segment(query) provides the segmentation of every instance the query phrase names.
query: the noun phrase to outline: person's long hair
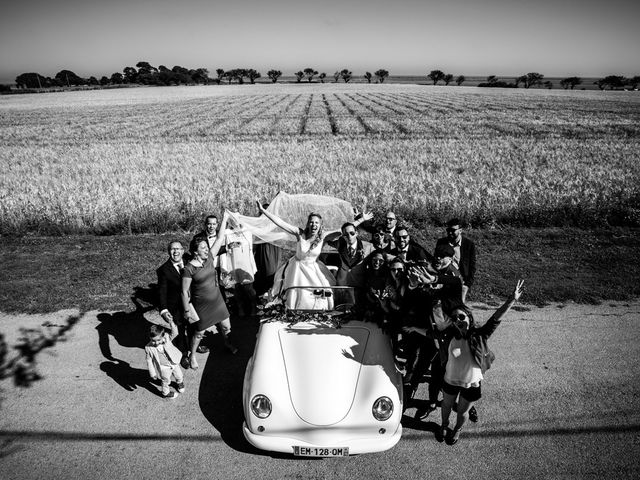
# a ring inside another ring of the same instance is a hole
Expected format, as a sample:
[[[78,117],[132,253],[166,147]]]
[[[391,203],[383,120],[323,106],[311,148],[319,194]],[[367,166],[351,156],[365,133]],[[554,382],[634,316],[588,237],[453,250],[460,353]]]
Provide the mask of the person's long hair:
[[[321,242],[323,233],[323,220],[321,215],[313,212],[308,215],[307,222],[303,231],[306,239],[309,234],[309,223],[312,217],[317,217],[320,221],[320,226],[317,233],[316,238],[312,242],[309,249],[313,249]]]

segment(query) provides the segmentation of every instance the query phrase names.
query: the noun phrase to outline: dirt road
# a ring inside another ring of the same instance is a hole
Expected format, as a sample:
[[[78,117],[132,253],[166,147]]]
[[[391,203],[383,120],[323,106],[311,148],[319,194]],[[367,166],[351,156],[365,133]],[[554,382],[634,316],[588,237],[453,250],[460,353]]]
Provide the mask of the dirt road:
[[[233,329],[242,351],[236,356],[227,355],[216,337],[212,354],[200,355],[201,369],[186,372],[187,391],[175,400],[164,400],[157,395],[157,387],[148,382],[144,354],[145,326],[135,314],[87,312],[65,339],[39,356],[39,368],[45,378],[26,389],[14,387],[8,379],[1,383],[3,402],[0,411],[0,479],[13,479],[222,478],[226,479],[423,478],[543,478],[556,477],[639,478],[640,472],[640,302],[593,306],[565,305],[510,312],[489,342],[497,357],[483,384],[483,397],[478,404],[480,421],[466,427],[459,443],[452,447],[436,442],[432,431],[439,419],[439,410],[422,422],[413,419],[414,408],[406,409],[403,438],[395,448],[385,453],[337,459],[300,459],[276,456],[252,449],[242,438],[241,392],[244,367],[251,353],[256,325],[236,322]],[[42,316],[0,316],[0,330],[13,342],[21,325],[37,326],[46,321],[61,324],[72,311]],[[476,317],[483,321],[491,314],[492,308],[475,304]],[[417,397],[426,397],[426,388],[421,388]]]

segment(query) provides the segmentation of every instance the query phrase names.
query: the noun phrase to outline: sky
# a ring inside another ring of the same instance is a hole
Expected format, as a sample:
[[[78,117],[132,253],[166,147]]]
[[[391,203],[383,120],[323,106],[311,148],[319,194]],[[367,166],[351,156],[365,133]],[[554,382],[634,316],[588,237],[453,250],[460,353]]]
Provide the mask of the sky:
[[[513,76],[537,71],[548,77],[567,76],[597,77],[613,74],[631,76],[640,74],[640,0],[226,0],[31,0],[27,2],[5,2],[0,19],[0,83],[10,83],[19,73],[34,72],[53,77],[61,69],[68,69],[83,77],[109,75],[144,60],[155,66],[218,69],[255,68],[265,76],[268,69],[279,69],[287,76],[308,66],[329,74],[347,67],[357,76],[383,67],[393,75],[425,75],[435,68],[451,74]]]

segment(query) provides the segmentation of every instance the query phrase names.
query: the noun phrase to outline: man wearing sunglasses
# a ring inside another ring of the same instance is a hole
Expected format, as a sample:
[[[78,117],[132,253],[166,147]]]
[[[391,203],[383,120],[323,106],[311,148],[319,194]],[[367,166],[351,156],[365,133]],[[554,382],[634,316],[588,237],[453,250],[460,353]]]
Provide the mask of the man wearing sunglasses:
[[[411,239],[406,226],[401,225],[396,227],[394,236],[396,248],[391,251],[391,253],[394,257],[398,257],[405,262],[426,262],[431,263],[433,258],[423,247],[413,240]]]
[[[360,264],[373,250],[372,244],[359,238],[357,230],[353,223],[348,222],[342,225],[340,238],[328,243],[338,250],[339,262],[336,278],[337,285],[342,286],[350,284],[349,275],[350,271],[356,266]]]
[[[453,264],[459,271],[463,279],[462,296],[462,302],[465,303],[467,294],[473,283],[476,270],[476,248],[474,242],[462,234],[463,230],[459,219],[455,218],[448,221],[446,225],[446,237],[440,238],[436,244],[436,248],[442,245],[449,245],[453,247],[454,253],[452,258]]]

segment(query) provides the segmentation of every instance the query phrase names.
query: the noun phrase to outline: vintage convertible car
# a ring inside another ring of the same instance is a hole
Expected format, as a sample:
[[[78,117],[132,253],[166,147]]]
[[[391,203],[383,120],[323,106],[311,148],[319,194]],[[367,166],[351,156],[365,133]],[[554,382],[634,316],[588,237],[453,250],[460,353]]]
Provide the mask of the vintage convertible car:
[[[324,298],[333,297],[334,311],[286,310],[282,308],[264,316],[260,326],[254,353],[246,368],[243,391],[244,423],[243,428],[246,439],[259,449],[289,453],[298,456],[341,456],[388,450],[399,441],[402,431],[402,378],[395,366],[390,339],[376,324],[359,321],[350,312],[349,304],[354,293],[347,287],[333,287],[314,290],[314,294]]]

